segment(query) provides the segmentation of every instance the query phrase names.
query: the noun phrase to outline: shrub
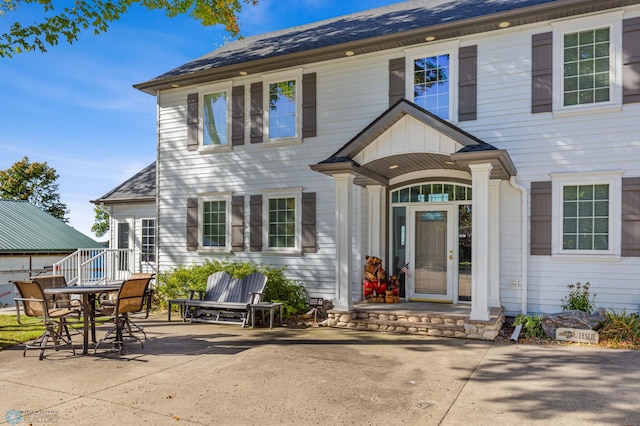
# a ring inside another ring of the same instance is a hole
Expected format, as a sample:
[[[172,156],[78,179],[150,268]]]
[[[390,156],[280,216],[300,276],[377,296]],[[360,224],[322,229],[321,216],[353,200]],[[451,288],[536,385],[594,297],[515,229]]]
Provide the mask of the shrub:
[[[515,318],[514,322],[514,326],[521,325],[525,332],[525,336],[529,338],[536,337],[544,337],[545,335],[543,328],[542,329],[541,317],[536,315],[530,315],[518,314]]]
[[[226,272],[233,278],[242,278],[255,272],[264,273],[268,278],[264,297],[264,301],[280,302],[284,304],[285,317],[307,310],[306,292],[303,286],[295,280],[285,277],[284,273],[285,267],[276,268],[272,266],[250,262],[231,262],[227,259],[220,261],[207,259],[203,264],[193,264],[189,266],[180,265],[168,272],[158,273],[156,290],[160,298],[160,305],[166,308],[168,299],[188,297],[190,289],[204,291],[206,287],[207,278],[215,272],[222,271]]]
[[[607,317],[599,331],[600,339],[607,340],[610,345],[614,347],[625,347],[629,345],[636,346],[640,345],[640,319],[637,313],[627,315],[624,309],[620,314],[612,310],[607,313]]]
[[[589,293],[590,283],[586,282],[583,287],[579,282],[575,285],[571,284],[567,286],[570,291],[568,296],[562,299],[562,311],[573,310],[578,310],[591,314],[595,307],[595,301],[596,293],[592,297]]]

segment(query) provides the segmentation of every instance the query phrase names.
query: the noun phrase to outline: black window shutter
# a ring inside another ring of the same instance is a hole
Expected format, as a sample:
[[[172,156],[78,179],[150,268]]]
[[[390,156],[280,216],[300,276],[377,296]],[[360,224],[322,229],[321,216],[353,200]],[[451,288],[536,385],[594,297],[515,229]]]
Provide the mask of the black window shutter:
[[[263,142],[263,85],[261,81],[257,83],[252,83],[250,88],[251,94],[250,93],[251,99],[251,122],[250,143],[259,143]]]
[[[262,220],[263,222],[262,213],[262,195],[250,195],[250,251],[255,252],[262,251]]]
[[[190,151],[194,151],[198,149],[198,93],[193,93],[187,95],[187,149]]]
[[[245,90],[244,86],[236,86],[232,88],[232,138],[231,136],[233,146],[242,145],[244,144],[244,138],[245,134],[244,129],[244,96]]]
[[[625,19],[623,23],[623,103],[635,103],[640,102],[640,79],[637,78],[640,73],[640,18]]]
[[[531,113],[552,112],[552,107],[553,88],[552,85],[553,58],[552,39],[552,31],[546,33],[536,34],[532,36],[532,100]]]
[[[405,97],[405,58],[403,57],[389,60],[389,107]]]
[[[477,120],[477,45],[459,48],[459,94],[458,117],[459,121]]]
[[[552,249],[552,188],[551,181],[544,182],[532,182],[530,191],[531,195],[531,227],[530,225],[531,240],[530,255],[551,255]]]
[[[187,198],[187,251],[194,251],[198,249],[198,198]]]
[[[622,228],[621,255],[625,257],[640,257],[640,178],[622,178],[622,216],[621,220],[622,224]],[[615,221],[615,218],[610,219]]]
[[[240,252],[244,251],[244,196],[232,196],[231,205],[231,246],[233,252]]]
[[[306,193],[302,192],[302,215],[301,219],[302,223],[302,251],[305,253],[315,253],[317,250],[316,245],[317,239],[316,234],[316,192],[308,192]]]
[[[302,81],[302,138],[311,137],[315,137],[317,132],[317,110],[316,103],[317,105],[316,88],[316,73],[303,74]]]

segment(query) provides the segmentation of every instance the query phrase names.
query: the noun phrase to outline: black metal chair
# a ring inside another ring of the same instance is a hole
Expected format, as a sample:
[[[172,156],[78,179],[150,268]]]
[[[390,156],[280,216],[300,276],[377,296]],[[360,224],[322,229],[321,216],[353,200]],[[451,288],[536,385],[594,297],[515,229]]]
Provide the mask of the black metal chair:
[[[58,307],[54,306],[55,300],[46,297],[40,283],[32,281],[17,280],[13,282],[20,294],[21,298],[14,298],[19,313],[19,304],[22,303],[25,315],[42,319],[45,327],[45,332],[33,341],[24,345],[23,357],[28,349],[40,349],[39,360],[44,359],[44,350],[51,349],[58,350],[64,347],[70,347],[75,355],[75,350],[73,346],[67,323],[65,318],[78,315],[77,310],[66,307]]]

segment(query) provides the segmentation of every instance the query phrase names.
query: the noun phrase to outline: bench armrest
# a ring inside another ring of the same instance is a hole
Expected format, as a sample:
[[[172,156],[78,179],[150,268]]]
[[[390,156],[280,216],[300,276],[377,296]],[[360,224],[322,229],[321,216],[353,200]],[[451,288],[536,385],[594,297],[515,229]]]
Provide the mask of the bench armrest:
[[[194,300],[194,297],[197,293],[198,297],[198,300],[202,300],[204,299],[205,291],[199,290],[189,290],[189,298],[190,300]]]

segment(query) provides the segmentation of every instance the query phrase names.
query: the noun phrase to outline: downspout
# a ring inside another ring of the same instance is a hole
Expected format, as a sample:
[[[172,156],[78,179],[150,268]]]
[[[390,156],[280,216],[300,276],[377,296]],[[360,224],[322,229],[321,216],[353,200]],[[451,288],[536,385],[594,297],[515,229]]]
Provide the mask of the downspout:
[[[521,217],[522,223],[521,230],[522,228],[521,260],[522,267],[521,288],[521,306],[522,314],[527,315],[527,299],[528,277],[528,232],[527,207],[528,195],[526,187],[519,184],[515,181],[515,176],[510,176],[510,182],[511,186],[520,191],[522,200],[522,212]]]

